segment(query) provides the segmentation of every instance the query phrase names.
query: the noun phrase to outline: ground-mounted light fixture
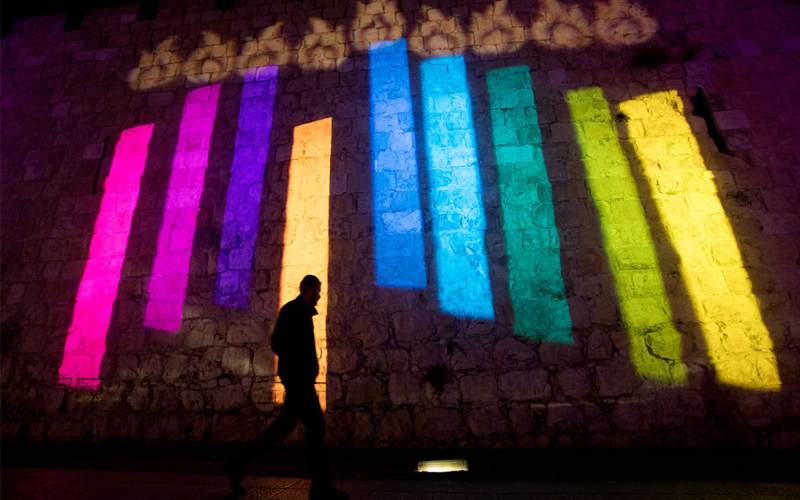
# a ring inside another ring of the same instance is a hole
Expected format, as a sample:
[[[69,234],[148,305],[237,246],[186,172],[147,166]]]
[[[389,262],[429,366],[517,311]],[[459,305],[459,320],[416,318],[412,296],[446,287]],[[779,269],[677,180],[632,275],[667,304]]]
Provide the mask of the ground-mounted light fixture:
[[[468,471],[467,461],[463,459],[451,459],[447,460],[442,460],[422,461],[418,463],[417,472],[423,472],[439,473],[446,472],[464,472]]]

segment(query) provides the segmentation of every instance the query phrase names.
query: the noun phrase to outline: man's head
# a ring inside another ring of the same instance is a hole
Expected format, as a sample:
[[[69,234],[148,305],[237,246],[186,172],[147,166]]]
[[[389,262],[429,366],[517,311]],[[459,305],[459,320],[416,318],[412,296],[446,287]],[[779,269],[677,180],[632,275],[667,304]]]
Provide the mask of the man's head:
[[[309,306],[314,307],[317,303],[320,297],[321,283],[317,277],[312,275],[306,275],[300,283],[300,293],[304,300]]]

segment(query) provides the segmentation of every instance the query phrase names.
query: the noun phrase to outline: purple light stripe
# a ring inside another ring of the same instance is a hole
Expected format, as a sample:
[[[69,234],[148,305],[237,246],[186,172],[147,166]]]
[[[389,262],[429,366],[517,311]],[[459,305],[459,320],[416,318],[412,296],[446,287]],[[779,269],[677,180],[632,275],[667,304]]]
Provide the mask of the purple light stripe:
[[[191,91],[187,95],[180,124],[178,140],[173,160],[162,221],[158,236],[156,254],[148,287],[148,300],[144,317],[144,326],[171,332],[179,331],[182,318],[182,309],[185,298],[193,240],[208,160],[210,140],[216,114],[220,85],[216,84]]]
[[[89,255],[79,286],[71,324],[68,330],[59,377],[72,387],[80,384],[82,388],[96,389],[100,382],[99,377],[100,366],[106,349],[106,337],[118,288],[133,217],[139,194],[141,177],[144,170],[148,147],[153,131],[153,124],[136,127],[123,131],[116,146],[109,174],[104,183],[104,191],[90,246]]]
[[[239,308],[248,308],[250,281],[254,263],[255,242],[257,237],[260,207],[278,77],[278,66],[267,66],[246,71],[241,100],[235,150],[228,190],[221,243],[218,259],[214,303],[220,305]]]

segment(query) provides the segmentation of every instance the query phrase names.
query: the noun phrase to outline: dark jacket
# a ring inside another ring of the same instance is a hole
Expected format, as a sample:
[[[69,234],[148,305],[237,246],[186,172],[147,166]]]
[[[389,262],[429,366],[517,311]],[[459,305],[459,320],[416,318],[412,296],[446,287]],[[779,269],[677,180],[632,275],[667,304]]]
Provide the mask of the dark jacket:
[[[273,352],[278,355],[278,375],[284,385],[313,384],[319,371],[314,335],[313,316],[317,314],[317,310],[306,303],[300,295],[294,300],[289,302],[282,307],[279,313],[271,343]]]

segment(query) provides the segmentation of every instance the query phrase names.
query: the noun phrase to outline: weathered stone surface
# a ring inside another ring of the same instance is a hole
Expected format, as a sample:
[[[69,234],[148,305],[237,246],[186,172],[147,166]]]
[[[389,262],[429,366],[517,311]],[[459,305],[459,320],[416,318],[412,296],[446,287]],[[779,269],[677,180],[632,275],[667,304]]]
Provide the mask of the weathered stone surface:
[[[178,354],[168,357],[163,376],[164,381],[171,383],[178,381],[181,377],[185,375],[188,367],[188,356]]]
[[[138,411],[146,409],[150,403],[150,391],[148,386],[135,386],[127,398],[127,402],[133,410]]]
[[[143,421],[142,417],[132,415],[112,419],[108,424],[105,433],[109,438],[120,440],[133,440],[140,439],[143,435]]]
[[[385,389],[380,380],[375,377],[358,377],[345,384],[346,392],[346,404],[351,405],[374,404],[382,401]]]
[[[612,416],[613,421],[618,428],[623,431],[632,431],[645,430],[651,428],[656,422],[655,406],[652,401],[637,399],[623,399],[618,402],[613,411]]]
[[[389,397],[392,403],[396,405],[408,404],[409,403],[413,404],[419,402],[420,392],[420,386],[419,381],[410,373],[405,372],[401,373],[391,373],[389,380]]]
[[[352,347],[343,347],[341,348],[330,348],[328,351],[328,371],[335,373],[346,373],[352,370],[356,369],[361,360],[360,353]]]
[[[516,407],[510,409],[508,413],[512,431],[513,431],[516,436],[520,436],[531,433],[534,429],[535,421],[533,417],[533,414],[529,408],[525,407]]]
[[[248,320],[233,321],[228,325],[227,334],[227,340],[229,344],[241,344],[245,343],[264,344],[268,341],[268,337],[267,326],[262,321]]]
[[[170,415],[159,419],[145,429],[144,438],[150,441],[183,441],[185,438],[185,428],[181,418],[177,415]]]
[[[213,393],[214,410],[219,412],[233,409],[242,408],[248,405],[248,400],[244,393],[240,385],[229,385],[231,386],[222,387],[215,389]]]
[[[156,381],[160,379],[163,373],[165,362],[163,356],[156,354],[152,354],[143,358],[137,370],[136,379],[140,381]]]
[[[486,372],[474,376],[468,375],[461,378],[460,383],[461,394],[464,402],[479,402],[490,403],[498,401],[497,381],[493,372]]]
[[[558,372],[557,378],[562,392],[567,396],[579,399],[583,399],[590,395],[591,391],[591,376],[589,371],[584,368],[567,368]]]
[[[467,421],[472,432],[476,436],[483,436],[493,434],[503,434],[508,432],[508,423],[498,408],[494,406],[490,406],[472,411],[467,416]]]
[[[485,370],[489,367],[490,362],[486,348],[478,342],[464,341],[452,342],[447,349],[451,349],[446,353],[451,357],[453,369],[459,371],[475,370],[478,369]]]
[[[53,419],[48,426],[48,435],[50,439],[58,441],[70,440],[77,438],[83,438],[86,434],[87,430],[82,422],[77,422],[61,416],[58,416],[53,418]]]
[[[192,349],[205,347],[209,346],[220,345],[224,342],[224,338],[218,331],[218,322],[210,319],[204,319],[200,320],[193,320],[184,322],[181,329],[185,336],[185,344],[187,348]]]
[[[627,366],[596,366],[596,384],[598,387],[599,396],[604,397],[612,397],[632,393],[641,382],[637,380],[637,378],[632,368]]]
[[[568,403],[550,403],[547,407],[547,425],[551,427],[555,427],[559,429],[572,429],[584,424],[584,416],[580,409]]]
[[[248,442],[253,440],[256,436],[256,432],[252,424],[248,423],[238,415],[221,415],[212,425],[212,441],[221,442]]]
[[[124,355],[118,357],[117,374],[118,377],[123,380],[134,380],[138,371],[139,361],[137,357],[133,355]]]
[[[184,408],[188,410],[195,411],[204,409],[204,402],[202,394],[200,391],[192,390],[183,390],[180,394],[182,404]]]
[[[533,349],[512,338],[505,338],[499,342],[495,347],[494,354],[494,361],[496,365],[502,369],[517,369],[528,368],[536,365],[538,361],[537,355]]]
[[[499,378],[499,388],[501,397],[507,399],[519,401],[548,398],[551,393],[551,388],[548,382],[548,371],[543,369],[538,369],[529,371],[518,371],[501,374]]]
[[[361,340],[364,347],[370,347],[379,345],[385,343],[389,337],[389,326],[388,321],[384,315],[371,315],[369,316],[362,316],[354,319],[351,325],[351,330],[354,335]]]
[[[65,393],[65,389],[61,388],[51,388],[45,392],[44,397],[44,408],[46,413],[51,414],[56,413],[63,402]]]
[[[352,443],[361,443],[368,440],[371,440],[374,426],[373,425],[371,413],[360,411],[354,412],[353,435],[351,439]]]
[[[222,353],[222,368],[224,373],[239,376],[246,376],[251,374],[251,357],[252,353],[250,349],[245,347],[226,347]]]
[[[67,409],[71,412],[88,412],[91,410],[94,400],[95,394],[90,391],[72,391],[68,394]]]
[[[112,382],[112,383],[102,386],[97,392],[95,399],[95,405],[98,410],[105,411],[115,411],[119,410],[124,402],[127,395],[128,385],[123,382]]]
[[[545,342],[539,347],[538,352],[542,365],[560,365],[576,363],[582,363],[584,360],[580,345],[577,341],[571,344],[566,344],[551,342]]]
[[[405,410],[389,413],[386,417],[382,419],[377,434],[378,440],[384,442],[390,442],[397,441],[401,442],[408,441],[412,436],[412,432],[413,428],[411,415]]]
[[[410,357],[408,351],[399,349],[385,350],[387,362],[387,370],[391,372],[400,372],[408,370]]]
[[[420,311],[406,311],[393,314],[391,319],[393,324],[395,337],[399,343],[412,343],[428,339],[433,333],[435,329],[427,314]]]
[[[276,373],[276,368],[277,364],[276,360],[276,356],[271,349],[265,348],[254,351],[252,365],[255,376],[266,377],[274,376]]]
[[[613,347],[610,336],[600,329],[597,329],[592,331],[588,344],[587,355],[587,360],[592,360],[607,359],[611,357],[613,351]]]
[[[415,412],[414,419],[414,427],[416,436],[425,441],[448,441],[464,437],[468,433],[460,412],[456,410],[442,409],[434,408],[436,409],[428,409]]]

